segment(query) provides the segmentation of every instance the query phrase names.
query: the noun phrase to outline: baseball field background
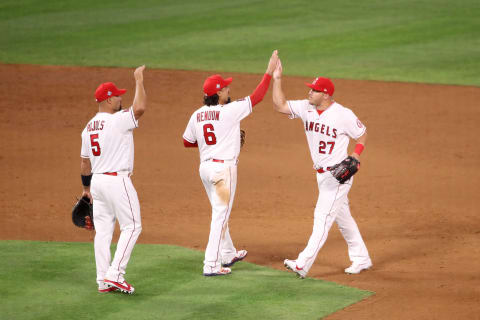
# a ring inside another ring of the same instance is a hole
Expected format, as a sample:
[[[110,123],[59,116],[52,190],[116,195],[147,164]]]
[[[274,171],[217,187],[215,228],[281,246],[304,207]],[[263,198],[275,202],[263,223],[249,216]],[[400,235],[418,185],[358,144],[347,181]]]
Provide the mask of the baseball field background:
[[[336,1],[180,1],[5,1],[0,2],[0,127],[1,202],[0,229],[0,319],[133,319],[321,319],[476,319],[480,313],[480,225],[476,195],[480,187],[477,171],[480,139],[476,133],[480,116],[480,4],[476,1]],[[235,77],[231,87],[232,99],[250,94],[260,80],[272,51],[278,48],[286,76],[283,85],[288,99],[302,99],[308,94],[304,83],[319,75],[331,77],[336,85],[335,100],[354,110],[368,128],[369,140],[350,196],[351,207],[374,262],[373,270],[352,277],[342,272],[349,263],[345,242],[334,226],[306,281],[284,271],[283,258],[294,258],[304,247],[311,232],[317,189],[302,125],[273,112],[270,92],[241,126],[247,131],[247,144],[241,153],[237,193],[229,225],[236,248],[250,251],[246,261],[236,265],[230,278],[206,279],[201,275],[202,257],[208,236],[211,210],[198,175],[198,151],[183,149],[181,136],[191,113],[202,104],[202,81],[213,72]],[[145,85],[150,104],[135,133],[135,173],[132,178],[138,192],[142,210],[143,230],[127,270],[127,278],[137,289],[135,296],[96,293],[93,234],[73,227],[69,210],[82,191],[79,176],[80,132],[96,111],[93,93],[98,84],[109,80],[128,90],[123,102],[131,103],[134,92],[133,68],[146,63]]]

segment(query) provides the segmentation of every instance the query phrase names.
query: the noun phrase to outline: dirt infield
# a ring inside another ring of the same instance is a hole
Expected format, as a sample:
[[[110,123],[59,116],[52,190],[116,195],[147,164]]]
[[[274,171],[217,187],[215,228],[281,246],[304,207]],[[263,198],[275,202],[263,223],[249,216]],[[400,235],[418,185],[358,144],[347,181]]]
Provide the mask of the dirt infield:
[[[478,166],[480,139],[478,133],[480,88],[470,87],[339,80],[335,80],[337,101],[354,110],[368,128],[369,136],[360,171],[350,193],[351,207],[372,257],[374,269],[356,276],[344,275],[343,270],[349,263],[345,242],[335,226],[311,271],[310,276],[377,292],[375,296],[332,315],[328,319],[478,319],[480,312],[480,224],[476,195],[480,189]],[[128,90],[123,101],[126,106],[132,101],[134,92],[133,69],[0,65],[0,128],[2,136],[0,162],[2,168],[0,238],[63,241],[91,241],[94,234],[72,227],[70,212],[75,196],[82,193],[79,174],[81,130],[97,110],[92,93],[100,82],[111,81]],[[283,258],[294,258],[306,245],[313,223],[313,210],[317,195],[315,177],[301,123],[273,112],[270,92],[241,125],[247,132],[247,144],[241,154],[236,198],[230,221],[231,234],[237,249],[249,249],[247,261],[281,269]],[[207,242],[210,220],[209,204],[198,174],[198,151],[183,149],[182,134],[192,111],[201,104],[203,79],[210,73],[180,71],[146,70],[145,83],[148,96],[148,109],[135,133],[135,172],[132,178],[138,192],[142,209],[143,229],[139,242],[175,244],[203,250]],[[233,98],[240,98],[251,93],[260,79],[261,75],[225,74],[235,77],[230,90]],[[303,99],[308,91],[303,82],[312,80],[289,76],[282,82],[288,98]]]

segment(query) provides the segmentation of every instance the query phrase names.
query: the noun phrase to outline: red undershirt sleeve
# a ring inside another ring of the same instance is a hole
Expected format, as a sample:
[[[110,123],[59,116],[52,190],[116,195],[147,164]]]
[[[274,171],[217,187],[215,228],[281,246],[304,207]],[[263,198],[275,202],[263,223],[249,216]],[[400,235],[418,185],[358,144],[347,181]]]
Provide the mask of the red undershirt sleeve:
[[[262,81],[260,83],[256,88],[254,92],[250,95],[250,99],[253,107],[260,102],[261,102],[265,95],[268,90],[269,84],[272,77],[272,76],[266,73],[263,77]]]
[[[189,148],[194,147],[198,147],[198,143],[197,142],[193,143],[186,141],[188,140],[183,139],[183,141],[184,147]]]

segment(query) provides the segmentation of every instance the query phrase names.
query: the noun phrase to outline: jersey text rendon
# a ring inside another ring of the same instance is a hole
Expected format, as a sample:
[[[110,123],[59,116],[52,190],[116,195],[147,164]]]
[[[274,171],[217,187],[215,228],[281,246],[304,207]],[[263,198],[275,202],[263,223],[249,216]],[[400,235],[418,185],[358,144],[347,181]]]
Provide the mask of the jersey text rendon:
[[[220,111],[203,111],[198,113],[197,114],[197,122],[199,122],[211,120],[216,120],[218,121],[220,117]]]

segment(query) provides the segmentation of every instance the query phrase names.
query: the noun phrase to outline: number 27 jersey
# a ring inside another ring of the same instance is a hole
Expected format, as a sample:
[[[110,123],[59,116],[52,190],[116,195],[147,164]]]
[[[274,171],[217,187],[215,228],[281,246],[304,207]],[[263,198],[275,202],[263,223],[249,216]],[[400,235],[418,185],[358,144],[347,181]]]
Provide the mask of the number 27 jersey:
[[[335,102],[325,110],[319,114],[315,106],[309,104],[308,100],[288,100],[288,104],[291,114],[290,118],[301,118],[304,128],[315,169],[330,167],[344,160],[347,156],[347,150],[350,138],[357,139],[365,133],[366,128],[351,110]]]
[[[193,113],[184,132],[183,137],[186,141],[193,143],[197,142],[200,155],[200,162],[212,159],[225,160],[233,160],[237,159],[240,152],[240,122],[252,112],[251,98],[247,96],[243,99],[237,100],[226,105],[206,106],[202,106]]]

